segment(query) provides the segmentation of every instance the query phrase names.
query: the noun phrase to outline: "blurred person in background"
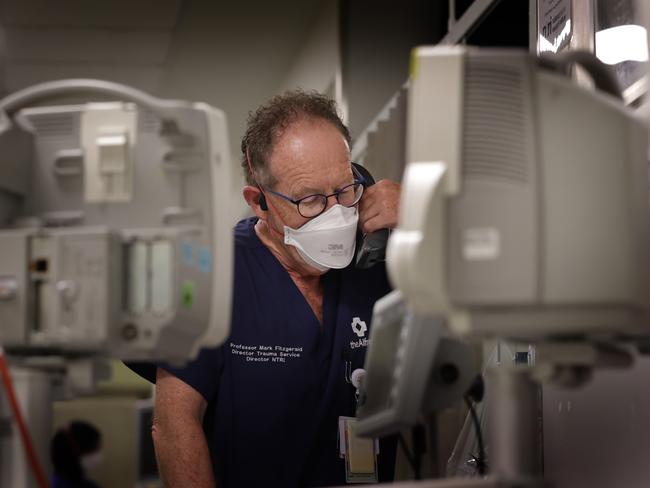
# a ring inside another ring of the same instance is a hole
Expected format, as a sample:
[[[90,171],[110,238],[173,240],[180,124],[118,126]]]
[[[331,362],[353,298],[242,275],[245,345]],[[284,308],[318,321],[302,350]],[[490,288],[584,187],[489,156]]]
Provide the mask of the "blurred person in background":
[[[100,488],[96,483],[87,478],[87,474],[100,464],[102,459],[101,446],[101,434],[97,428],[87,422],[79,421],[74,421],[57,430],[51,442],[51,458],[54,469],[51,481],[52,488]]]

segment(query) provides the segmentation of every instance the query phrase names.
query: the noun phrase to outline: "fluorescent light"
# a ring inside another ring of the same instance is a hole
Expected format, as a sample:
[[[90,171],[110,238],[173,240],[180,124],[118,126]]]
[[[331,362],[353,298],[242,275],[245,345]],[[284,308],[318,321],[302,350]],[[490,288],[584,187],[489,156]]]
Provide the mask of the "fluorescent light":
[[[613,27],[596,32],[595,38],[596,44],[596,56],[603,62],[610,65],[614,65],[624,61],[638,61],[640,62],[648,60],[648,49],[646,29],[642,26],[629,24]]]

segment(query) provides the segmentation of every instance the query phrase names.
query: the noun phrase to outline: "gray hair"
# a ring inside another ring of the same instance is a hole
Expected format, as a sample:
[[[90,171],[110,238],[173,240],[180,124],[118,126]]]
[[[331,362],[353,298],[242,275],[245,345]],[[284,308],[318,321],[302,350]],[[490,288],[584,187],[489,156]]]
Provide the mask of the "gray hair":
[[[260,185],[273,186],[276,182],[269,169],[269,160],[276,142],[280,135],[293,123],[304,118],[314,118],[326,120],[336,127],[341,133],[350,146],[351,140],[349,130],[343,123],[338,113],[335,101],[314,91],[293,90],[273,97],[268,102],[249,114],[247,121],[247,128],[241,143],[242,158],[241,165],[248,184],[254,186]],[[251,174],[251,166],[255,174]]]

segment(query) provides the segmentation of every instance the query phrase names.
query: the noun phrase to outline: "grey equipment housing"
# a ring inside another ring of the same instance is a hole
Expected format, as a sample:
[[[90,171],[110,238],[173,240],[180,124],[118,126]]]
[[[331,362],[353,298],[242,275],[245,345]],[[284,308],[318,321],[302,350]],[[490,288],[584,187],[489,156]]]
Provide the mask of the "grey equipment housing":
[[[407,164],[403,180],[400,221],[388,242],[387,261],[391,281],[403,298],[403,304],[387,297],[376,304],[366,363],[365,404],[358,409],[357,431],[368,436],[389,434],[415,422],[421,409],[440,335],[446,332],[469,338],[499,337],[532,342],[581,337],[612,339],[650,336],[650,248],[647,151],[647,128],[611,94],[584,90],[565,76],[550,71],[526,52],[511,50],[478,50],[456,47],[420,47],[414,52],[407,113]]]
[[[219,345],[229,333],[233,250],[230,206],[233,181],[225,115],[207,104],[158,99],[127,86],[96,80],[64,80],[32,86],[1,100],[0,167],[0,344],[13,353],[103,354],[125,359],[163,359],[177,363],[193,356],[200,347]],[[121,102],[34,107],[30,104],[62,95],[89,98],[117,99]]]
[[[446,407],[453,406],[466,393],[479,370],[476,360],[476,355],[469,346],[457,340],[443,336],[444,318],[418,316],[409,311],[399,291],[394,291],[376,302],[373,312],[372,342],[367,354],[365,366],[367,373],[361,388],[357,413],[359,434],[376,437],[392,434],[415,424],[423,412],[439,411]]]
[[[401,207],[403,218],[389,239],[387,259],[391,280],[418,314],[445,316],[452,331],[461,335],[506,337],[525,341],[588,334],[619,336],[650,333],[650,247],[647,151],[648,138],[645,124],[611,94],[579,88],[571,79],[541,66],[537,59],[520,50],[483,50],[449,47],[416,49],[418,71],[411,81],[408,106],[407,159]]]

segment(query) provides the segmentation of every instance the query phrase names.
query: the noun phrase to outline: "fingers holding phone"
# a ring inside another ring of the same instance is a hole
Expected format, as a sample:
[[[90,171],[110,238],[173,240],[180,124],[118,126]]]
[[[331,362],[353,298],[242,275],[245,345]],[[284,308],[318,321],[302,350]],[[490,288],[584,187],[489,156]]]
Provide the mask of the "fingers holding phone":
[[[362,231],[367,234],[383,228],[391,229],[396,227],[398,220],[401,185],[388,179],[383,179],[373,185],[366,188],[359,205],[359,224]]]

